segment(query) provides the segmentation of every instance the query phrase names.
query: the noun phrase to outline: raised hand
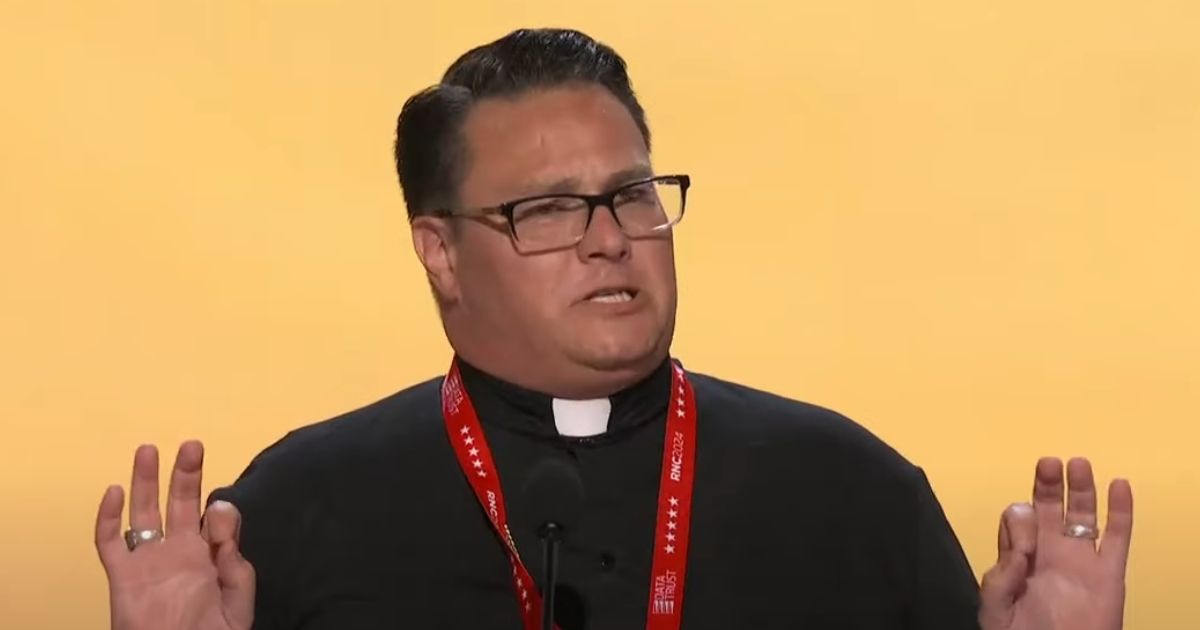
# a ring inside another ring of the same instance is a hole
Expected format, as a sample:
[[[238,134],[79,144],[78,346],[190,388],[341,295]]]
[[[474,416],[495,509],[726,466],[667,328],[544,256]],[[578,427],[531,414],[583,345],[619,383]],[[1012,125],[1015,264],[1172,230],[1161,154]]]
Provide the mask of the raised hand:
[[[232,504],[215,501],[201,520],[201,486],[203,447],[198,441],[181,445],[170,480],[165,536],[159,504],[159,469],[157,448],[143,445],[135,454],[130,492],[130,530],[149,532],[148,539],[131,550],[122,534],[123,492],[121,486],[109,486],[100,504],[96,524],[96,546],[109,581],[112,630],[250,630],[253,621],[255,580],[254,570],[238,551],[239,514]]]
[[[1015,504],[1005,511],[1000,524],[998,564],[986,573],[982,583],[980,621],[983,630],[1118,630],[1122,629],[1125,594],[1125,573],[1132,531],[1133,501],[1130,485],[1124,480],[1113,481],[1109,487],[1107,526],[1097,548],[1096,490],[1090,463],[1084,459],[1072,459],[1068,464],[1065,485],[1061,460],[1046,457],[1037,463],[1032,504]],[[1066,514],[1063,507],[1066,488]]]

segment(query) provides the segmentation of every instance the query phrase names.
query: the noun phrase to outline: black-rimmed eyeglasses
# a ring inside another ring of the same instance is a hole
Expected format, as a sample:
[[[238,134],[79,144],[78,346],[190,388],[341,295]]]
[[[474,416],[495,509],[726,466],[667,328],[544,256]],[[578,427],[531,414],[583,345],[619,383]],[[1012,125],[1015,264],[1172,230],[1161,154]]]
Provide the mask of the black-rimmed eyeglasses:
[[[445,217],[482,218],[493,215],[506,217],[512,241],[519,251],[530,252],[570,247],[582,240],[597,208],[603,206],[609,208],[622,231],[630,238],[651,237],[670,229],[683,218],[690,179],[688,175],[663,175],[628,183],[602,194],[545,194],[518,199],[495,206],[483,208],[434,211],[431,215]]]

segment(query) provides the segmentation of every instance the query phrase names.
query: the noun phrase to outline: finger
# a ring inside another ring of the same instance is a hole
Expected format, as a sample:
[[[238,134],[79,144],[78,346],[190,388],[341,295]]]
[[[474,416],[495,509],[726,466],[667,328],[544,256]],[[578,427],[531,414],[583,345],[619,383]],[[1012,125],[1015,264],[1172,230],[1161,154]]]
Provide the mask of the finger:
[[[1113,481],[1109,486],[1107,522],[1100,547],[1100,555],[1123,575],[1126,569],[1130,546],[1133,523],[1133,499],[1131,487],[1128,481],[1121,479]]]
[[[109,572],[114,563],[128,550],[122,536],[122,512],[124,504],[124,490],[119,486],[110,486],[106,490],[101,500],[97,513],[95,528],[95,543],[102,565]]]
[[[1033,507],[1027,503],[1016,503],[1009,506],[1002,516],[1002,527],[1008,537],[1008,552],[1010,556],[1023,556],[1029,558],[1035,553],[1037,544],[1038,520]]]
[[[209,507],[204,518],[204,536],[211,546],[218,547],[228,542],[239,544],[241,516],[239,510],[231,503],[219,500],[213,502]]]
[[[211,504],[204,517],[205,536],[213,546],[214,553],[226,616],[236,627],[249,628],[253,618],[255,583],[255,574],[252,566],[241,554],[238,547],[240,534],[241,518],[240,513],[232,503],[218,500]]]
[[[980,615],[981,627],[1008,627],[1012,618],[1014,601],[1025,591],[1030,560],[1022,554],[1013,554],[1009,562],[995,565],[984,574],[980,587]]]
[[[1050,457],[1046,457],[1039,460],[1036,469],[1033,496],[1033,504],[1040,530],[1044,532],[1056,532],[1061,530],[1063,522],[1064,481],[1061,459]]]
[[[168,533],[183,532],[198,532],[200,524],[200,512],[203,457],[203,445],[197,441],[189,441],[182,444],[177,455],[170,482],[167,509],[167,523]]]
[[[143,445],[135,452],[132,481],[130,491],[130,528],[140,530],[158,530],[163,527],[159,505],[159,464],[157,448],[152,445]]]
[[[241,554],[234,540],[227,540],[217,548],[215,559],[225,616],[234,628],[250,628],[253,622],[256,579],[255,572],[252,566]]]
[[[1097,524],[1097,500],[1093,472],[1090,462],[1083,458],[1072,458],[1067,465],[1067,484],[1068,490],[1066,512],[1066,524],[1080,524],[1095,528]]]
[[[981,617],[991,620],[984,627],[1007,627],[1007,622],[1000,622],[1011,617],[1011,605],[1024,590],[1036,545],[1037,527],[1037,518],[1030,504],[1018,503],[1009,506],[1002,515],[999,530],[999,556],[997,564],[984,575],[981,585]]]

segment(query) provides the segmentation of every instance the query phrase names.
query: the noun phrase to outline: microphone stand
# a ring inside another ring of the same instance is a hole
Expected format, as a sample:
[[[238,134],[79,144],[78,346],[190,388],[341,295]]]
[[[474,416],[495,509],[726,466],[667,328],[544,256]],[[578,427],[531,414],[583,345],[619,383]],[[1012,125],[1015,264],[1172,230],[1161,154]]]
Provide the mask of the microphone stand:
[[[562,529],[556,522],[547,522],[540,528],[539,533],[542,542],[543,560],[541,573],[543,589],[542,630],[554,630],[555,588],[557,578],[557,565],[559,546],[561,539]]]

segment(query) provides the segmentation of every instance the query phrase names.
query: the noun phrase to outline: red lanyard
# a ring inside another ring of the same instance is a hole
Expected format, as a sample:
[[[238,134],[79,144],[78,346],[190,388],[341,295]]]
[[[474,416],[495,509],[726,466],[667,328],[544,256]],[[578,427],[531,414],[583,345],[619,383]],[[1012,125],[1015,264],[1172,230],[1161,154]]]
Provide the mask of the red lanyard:
[[[692,492],[694,481],[696,421],[694,394],[682,368],[672,363],[671,396],[667,415],[647,619],[646,628],[650,630],[676,630],[680,627],[688,547]],[[521,559],[511,534],[497,469],[474,407],[463,386],[457,362],[453,362],[442,386],[442,408],[447,431],[461,468],[492,525],[504,544],[512,567],[515,592],[519,601],[526,630],[538,630],[542,600],[528,571]]]

